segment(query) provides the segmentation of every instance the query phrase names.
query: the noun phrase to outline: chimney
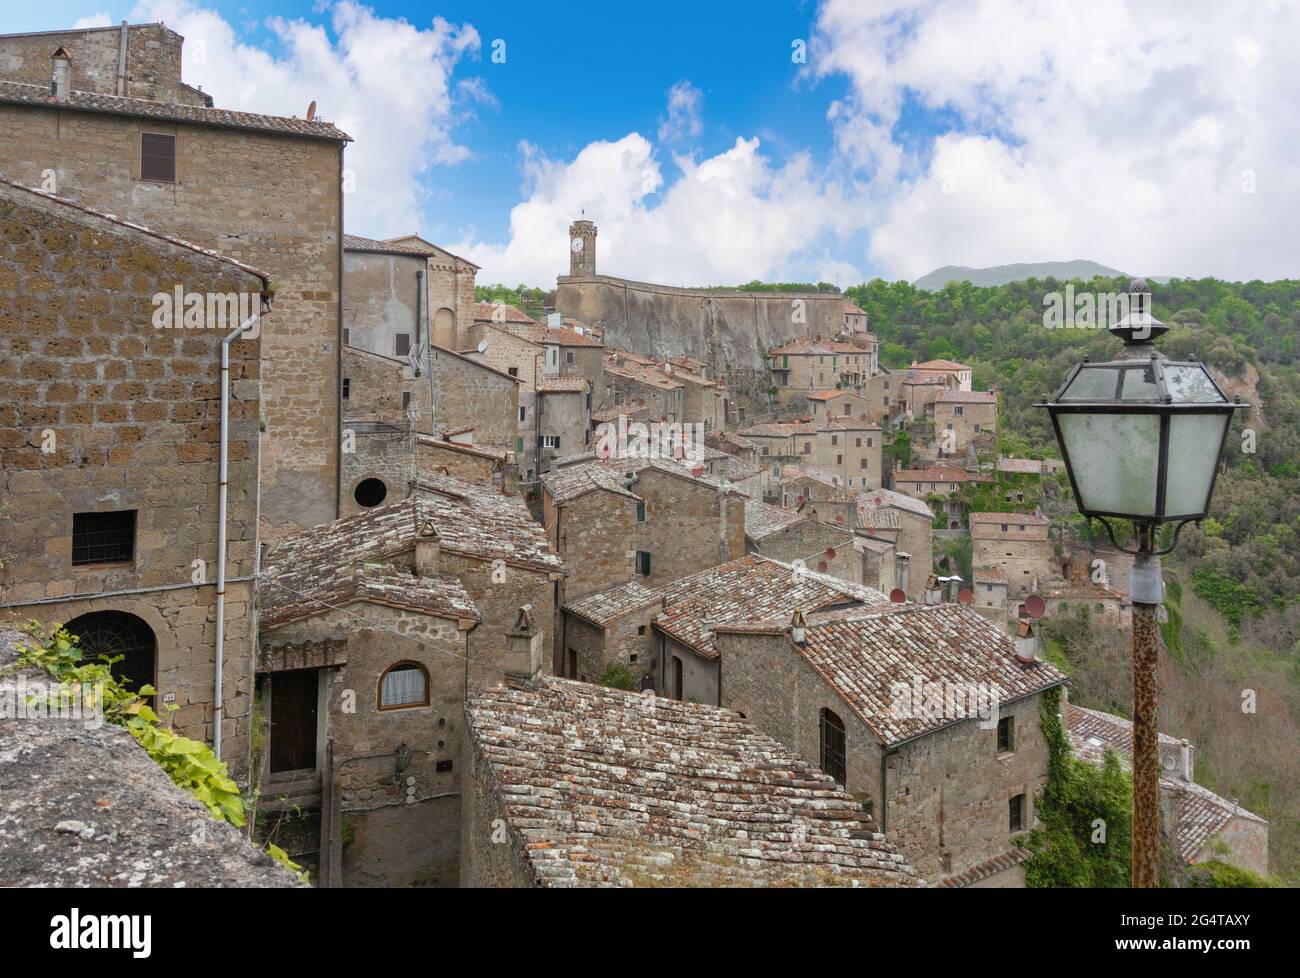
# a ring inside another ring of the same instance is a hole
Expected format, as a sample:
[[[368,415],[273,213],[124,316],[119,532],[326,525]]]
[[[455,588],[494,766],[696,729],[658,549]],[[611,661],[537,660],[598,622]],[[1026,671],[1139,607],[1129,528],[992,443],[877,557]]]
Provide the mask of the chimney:
[[[1031,621],[1027,616],[1019,619],[1014,638],[1017,658],[1022,664],[1031,664],[1037,661],[1037,650],[1038,640]]]
[[[896,551],[896,585],[906,593],[909,585],[909,577],[910,555]]]
[[[59,46],[52,55],[52,73],[51,94],[57,98],[66,98],[70,93],[71,56],[63,46]]]
[[[541,679],[543,638],[541,631],[536,627],[531,603],[520,607],[514,624],[506,633],[509,640],[509,652],[505,661],[505,676],[508,683],[536,689]]]
[[[431,577],[439,574],[440,540],[433,521],[424,521],[420,525],[416,540],[415,551],[415,560],[417,575],[423,577]]]
[[[942,588],[938,579],[932,572],[927,579],[924,592],[924,604],[928,606],[938,606],[942,601]]]
[[[802,647],[806,645],[806,641],[805,620],[801,608],[796,608],[793,613],[791,621],[790,632],[790,636],[793,642],[798,646]]]
[[[553,329],[558,329],[562,327],[562,315],[559,313],[549,313],[547,316],[547,327]]]
[[[1193,749],[1189,740],[1183,739],[1180,744],[1179,749],[1179,776],[1183,781],[1190,782],[1194,781],[1193,758]]]

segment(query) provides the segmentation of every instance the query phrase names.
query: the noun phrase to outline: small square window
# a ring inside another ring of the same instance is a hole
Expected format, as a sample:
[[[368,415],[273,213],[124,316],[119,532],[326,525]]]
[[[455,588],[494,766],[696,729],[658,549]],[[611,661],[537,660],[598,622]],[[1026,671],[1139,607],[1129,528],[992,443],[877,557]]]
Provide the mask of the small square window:
[[[395,356],[407,356],[410,351],[410,335],[405,333],[398,333],[395,337]]]
[[[106,563],[131,563],[134,556],[134,540],[136,524],[136,510],[110,512],[73,514],[72,565],[77,566]]]
[[[523,423],[526,419],[526,407],[520,405],[519,410],[519,421]]]
[[[639,625],[636,633],[640,636],[644,636],[646,633],[646,625]],[[635,656],[633,658],[635,661]]]
[[[350,378],[343,378],[342,395],[342,399],[349,399],[350,395]]]
[[[411,397],[411,393],[405,390],[402,394],[402,410],[405,414],[409,406]]]
[[[144,180],[169,183],[175,183],[175,136],[169,134],[141,133],[141,151],[140,178]]]
[[[518,377],[518,367],[513,367],[508,367],[508,375],[512,377]]]
[[[436,761],[436,773],[447,773],[453,771],[454,761],[450,759]]]

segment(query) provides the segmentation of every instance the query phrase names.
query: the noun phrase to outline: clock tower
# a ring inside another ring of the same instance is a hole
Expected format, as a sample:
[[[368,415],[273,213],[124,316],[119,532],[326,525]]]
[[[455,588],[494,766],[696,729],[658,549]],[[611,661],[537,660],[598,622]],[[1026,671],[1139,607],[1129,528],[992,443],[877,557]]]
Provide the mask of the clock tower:
[[[570,275],[574,277],[593,277],[596,273],[596,243],[597,229],[593,222],[586,220],[577,220],[570,226],[569,233],[570,257]]]

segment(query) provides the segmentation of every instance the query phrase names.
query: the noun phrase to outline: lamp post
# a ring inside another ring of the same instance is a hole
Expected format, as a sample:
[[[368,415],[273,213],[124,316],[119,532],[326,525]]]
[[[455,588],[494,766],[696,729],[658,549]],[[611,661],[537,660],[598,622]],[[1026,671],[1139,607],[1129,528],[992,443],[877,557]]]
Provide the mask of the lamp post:
[[[1169,329],[1151,315],[1151,294],[1144,280],[1135,278],[1130,285],[1128,314],[1109,329],[1126,344],[1119,360],[1077,364],[1051,402],[1036,404],[1050,413],[1078,509],[1089,520],[1100,519],[1116,548],[1135,557],[1129,585],[1132,604],[1133,745],[1132,886],[1156,887],[1159,880],[1159,838],[1157,678],[1157,612],[1163,596],[1159,556],[1172,551],[1183,526],[1206,517],[1233,411],[1249,407],[1235,398],[1231,403],[1200,362],[1171,362],[1154,349],[1154,341]],[[1112,519],[1128,519],[1134,526],[1137,547],[1130,551],[1116,540]],[[1156,532],[1164,524],[1176,524],[1170,546],[1157,548]]]

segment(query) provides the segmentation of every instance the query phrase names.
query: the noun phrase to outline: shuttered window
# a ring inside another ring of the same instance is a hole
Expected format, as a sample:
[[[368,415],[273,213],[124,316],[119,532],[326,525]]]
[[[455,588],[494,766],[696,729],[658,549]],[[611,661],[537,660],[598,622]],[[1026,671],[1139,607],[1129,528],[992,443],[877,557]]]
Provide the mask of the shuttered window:
[[[162,182],[175,183],[175,136],[155,133],[143,133],[141,137],[141,164],[140,169],[141,179]]]

